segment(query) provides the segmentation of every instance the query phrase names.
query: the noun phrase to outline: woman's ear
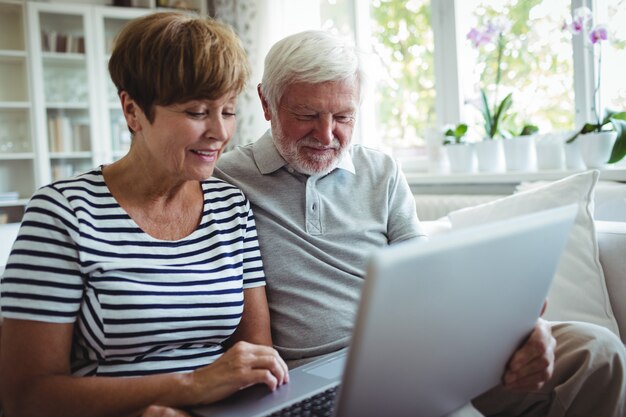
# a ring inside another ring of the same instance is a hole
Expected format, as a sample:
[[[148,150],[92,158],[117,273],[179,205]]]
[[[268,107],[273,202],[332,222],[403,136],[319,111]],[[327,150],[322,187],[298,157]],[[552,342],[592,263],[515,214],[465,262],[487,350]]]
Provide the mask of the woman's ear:
[[[126,91],[122,91],[119,95],[122,107],[123,112],[128,126],[132,132],[137,132],[141,130],[140,117],[146,118],[141,109],[138,105],[130,96]]]
[[[257,90],[259,97],[260,98],[263,110],[265,119],[268,121],[272,120],[271,119],[271,114],[269,105],[261,90],[261,85],[260,82],[257,86]]]

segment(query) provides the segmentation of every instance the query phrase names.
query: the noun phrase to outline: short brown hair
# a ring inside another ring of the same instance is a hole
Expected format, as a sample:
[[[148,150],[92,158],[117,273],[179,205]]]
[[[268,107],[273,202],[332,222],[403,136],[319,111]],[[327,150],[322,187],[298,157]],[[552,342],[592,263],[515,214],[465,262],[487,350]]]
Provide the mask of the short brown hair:
[[[196,99],[216,99],[232,91],[240,93],[244,88],[249,76],[249,66],[245,52],[239,39],[230,27],[211,18],[203,18],[175,12],[159,12],[135,19],[129,22],[117,36],[109,63],[109,72],[118,92],[125,91],[135,100],[146,115],[149,121],[153,122],[153,105],[168,105]]]

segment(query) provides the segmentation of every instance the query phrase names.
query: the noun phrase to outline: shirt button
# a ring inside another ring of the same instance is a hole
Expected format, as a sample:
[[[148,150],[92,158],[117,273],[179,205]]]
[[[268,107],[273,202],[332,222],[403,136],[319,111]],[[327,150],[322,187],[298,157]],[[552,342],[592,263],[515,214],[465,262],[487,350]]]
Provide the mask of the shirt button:
[[[315,211],[317,206],[315,205],[317,204],[313,204],[312,206],[312,210]]]

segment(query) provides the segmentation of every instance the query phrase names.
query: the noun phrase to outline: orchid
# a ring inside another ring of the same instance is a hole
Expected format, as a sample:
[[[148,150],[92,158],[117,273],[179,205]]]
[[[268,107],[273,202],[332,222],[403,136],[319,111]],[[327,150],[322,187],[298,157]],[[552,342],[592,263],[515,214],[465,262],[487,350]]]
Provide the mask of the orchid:
[[[565,29],[576,35],[588,33],[587,46],[592,49],[597,59],[597,64],[596,69],[597,73],[596,82],[594,89],[594,94],[595,104],[594,108],[595,118],[595,123],[587,123],[575,134],[567,140],[567,144],[573,142],[579,135],[594,132],[600,132],[606,128],[613,128],[617,133],[617,138],[608,162],[613,163],[617,162],[626,156],[626,112],[620,112],[606,109],[603,119],[600,118],[599,109],[601,109],[601,97],[600,93],[601,79],[602,51],[602,43],[609,40],[608,28],[603,24],[598,24],[594,26],[592,13],[590,9],[586,7],[581,7],[574,10],[572,21],[563,25]]]
[[[490,105],[485,88],[481,89],[481,111],[483,115],[485,132],[488,139],[493,139],[496,135],[500,133],[500,125],[506,114],[512,104],[512,94],[508,94],[499,103],[498,98],[499,89],[502,73],[502,61],[504,49],[506,43],[504,35],[510,28],[511,24],[508,20],[501,18],[497,18],[487,22],[484,28],[473,28],[468,32],[467,37],[475,48],[479,48],[491,44],[495,44],[496,48],[496,77],[494,85],[493,106]]]

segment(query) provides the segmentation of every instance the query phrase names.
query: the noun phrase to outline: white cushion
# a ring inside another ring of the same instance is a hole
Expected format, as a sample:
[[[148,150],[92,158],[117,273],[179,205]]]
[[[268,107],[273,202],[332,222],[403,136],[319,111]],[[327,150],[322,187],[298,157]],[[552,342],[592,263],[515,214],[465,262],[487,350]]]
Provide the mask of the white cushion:
[[[619,336],[619,329],[610,302],[602,268],[599,259],[598,246],[593,218],[593,204],[594,188],[598,180],[599,172],[594,170],[578,174],[488,203],[455,211],[449,214],[453,229],[505,219],[520,215],[573,203],[579,203],[579,210],[558,267],[557,272],[548,296],[548,308],[544,316],[546,319],[555,321],[570,320],[591,322],[608,328]]]
[[[594,191],[594,220],[626,222],[626,184],[613,181],[604,181],[600,180],[596,185]],[[516,191],[526,191],[550,183],[545,181],[536,181],[534,182],[523,182],[516,187]]]

